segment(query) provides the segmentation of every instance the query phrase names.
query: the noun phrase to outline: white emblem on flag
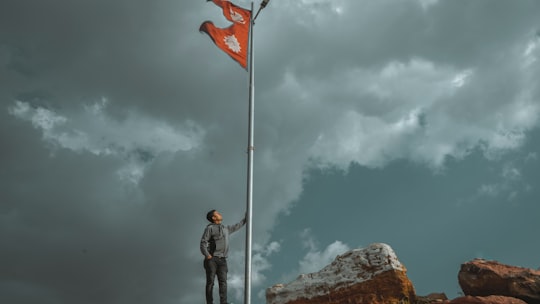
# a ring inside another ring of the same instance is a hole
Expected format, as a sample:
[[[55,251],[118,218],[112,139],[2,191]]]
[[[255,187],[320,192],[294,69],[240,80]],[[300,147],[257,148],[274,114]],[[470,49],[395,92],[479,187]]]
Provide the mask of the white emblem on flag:
[[[230,15],[232,20],[237,23],[244,24],[245,24],[245,21],[242,15],[239,13],[235,11],[231,8],[230,9]]]
[[[241,47],[240,44],[234,34],[229,36],[226,36],[223,38],[225,43],[227,44],[227,45],[233,52],[238,53],[241,51]]]

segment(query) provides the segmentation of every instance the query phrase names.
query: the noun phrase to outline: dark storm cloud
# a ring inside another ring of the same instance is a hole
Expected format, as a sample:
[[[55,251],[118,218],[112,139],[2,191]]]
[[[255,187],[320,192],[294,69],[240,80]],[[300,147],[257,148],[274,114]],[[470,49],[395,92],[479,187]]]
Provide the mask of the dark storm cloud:
[[[1,46],[7,58],[6,71],[14,75],[12,88],[18,88],[18,95],[38,91],[48,93],[53,104],[67,106],[74,99],[107,97],[115,100],[115,105],[127,102],[164,115],[173,113],[181,118],[186,114],[178,110],[178,104],[189,105],[195,115],[197,106],[203,108],[205,96],[202,78],[214,84],[219,74],[205,72],[211,48],[200,46],[202,42],[207,43],[197,31],[205,10],[211,7],[204,1],[186,1],[181,3],[172,1],[158,1],[153,3],[126,1],[55,1],[47,2],[21,1],[4,1],[2,5],[2,27]],[[59,88],[51,93],[51,87]]]
[[[2,301],[25,303],[41,302],[102,303],[135,302],[177,303],[201,285],[192,275],[200,273],[199,265],[189,261],[199,261],[197,239],[204,224],[203,214],[209,207],[204,201],[219,202],[217,198],[202,194],[219,184],[222,177],[197,176],[188,172],[207,172],[213,169],[187,168],[197,162],[180,163],[162,182],[152,182],[152,168],[139,189],[119,179],[119,172],[126,168],[127,159],[143,143],[135,138],[133,145],[121,145],[108,154],[106,146],[86,141],[76,149],[62,141],[69,130],[54,130],[52,134],[38,122],[60,116],[75,122],[75,129],[90,135],[98,129],[91,125],[91,119],[106,119],[101,127],[129,126],[129,115],[124,106],[144,108],[158,116],[171,116],[181,122],[189,118],[194,119],[208,106],[201,101],[205,95],[204,80],[216,83],[213,72],[202,75],[207,56],[197,56],[210,48],[195,49],[192,41],[201,38],[196,30],[204,15],[205,3],[164,1],[149,3],[126,1],[111,2],[57,1],[48,2],[18,1],[2,1],[0,44],[2,79],[2,163],[2,234],[3,244],[2,259],[11,262],[2,268]],[[106,116],[81,116],[82,103],[94,107],[103,96],[111,100]],[[37,118],[26,122],[13,114],[16,99],[31,106]],[[206,180],[206,187],[195,187],[193,180]],[[76,134],[69,137],[74,141],[85,138]],[[170,192],[164,189],[169,182],[172,188]],[[143,157],[141,166],[150,159]],[[198,7],[200,13],[194,13],[193,7]]]
[[[182,265],[181,261],[193,260],[201,221],[192,216],[202,211],[195,211],[189,208],[211,198],[201,194],[206,190],[193,188],[194,195],[186,189],[195,186],[172,175],[154,188],[142,192],[118,179],[118,171],[124,164],[118,156],[102,157],[86,151],[75,153],[67,148],[51,149],[42,145],[38,132],[21,124],[12,117],[5,117],[2,130],[3,152],[1,223],[1,236],[3,240],[2,260],[10,261],[2,266],[2,300],[8,302],[33,303],[37,297],[43,302],[104,303],[157,301],[163,303],[177,303],[197,281],[190,275],[178,275],[198,272],[198,266],[190,262]],[[174,189],[185,189],[178,192],[168,193],[163,187],[170,181]],[[189,178],[196,178],[192,173]]]

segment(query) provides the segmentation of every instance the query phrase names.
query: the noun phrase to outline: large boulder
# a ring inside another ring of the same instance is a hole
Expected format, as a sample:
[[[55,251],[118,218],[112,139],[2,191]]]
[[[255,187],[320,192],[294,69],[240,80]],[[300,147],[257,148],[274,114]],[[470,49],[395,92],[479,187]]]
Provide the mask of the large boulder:
[[[414,287],[406,275],[406,269],[400,262],[391,247],[385,244],[377,243],[364,248],[352,250],[340,255],[330,264],[318,272],[300,275],[296,280],[287,284],[278,284],[266,290],[266,304],[339,304],[343,303],[352,304],[403,304],[414,303],[416,299]]]
[[[511,297],[501,296],[492,295],[492,296],[481,297],[477,296],[467,296],[456,298],[449,302],[449,304],[528,304],[522,300]]]
[[[530,304],[540,304],[540,271],[531,269],[513,266],[505,265],[495,261],[489,261],[482,259],[475,259],[475,260],[462,264],[458,276],[459,283],[465,295],[476,296],[481,296],[498,295],[512,297],[520,299]]]

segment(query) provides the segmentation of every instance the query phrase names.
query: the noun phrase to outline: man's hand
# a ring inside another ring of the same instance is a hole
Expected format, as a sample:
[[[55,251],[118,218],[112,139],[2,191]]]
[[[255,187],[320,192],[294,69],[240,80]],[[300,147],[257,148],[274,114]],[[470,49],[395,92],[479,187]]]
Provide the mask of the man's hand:
[[[212,259],[212,255],[209,255],[206,257],[207,259],[208,260]]]

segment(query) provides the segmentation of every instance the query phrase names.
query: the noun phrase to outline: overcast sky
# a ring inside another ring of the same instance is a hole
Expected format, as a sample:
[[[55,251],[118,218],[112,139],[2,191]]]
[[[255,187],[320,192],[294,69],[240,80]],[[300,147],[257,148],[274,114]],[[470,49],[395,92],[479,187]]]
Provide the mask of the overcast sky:
[[[405,267],[419,295],[442,291],[455,298],[460,291],[457,279],[460,263],[479,257],[534,269],[540,267],[540,154],[540,0],[273,0],[258,18],[255,28],[255,115],[253,304],[264,304],[264,290],[274,284],[289,282],[301,273],[317,271],[346,250],[380,242],[390,244]],[[218,26],[229,26],[218,7],[203,0],[48,0],[1,0],[0,5],[0,262],[0,303],[148,304],[199,303],[204,302],[204,273],[199,245],[209,209],[221,210],[226,224],[235,224],[245,213],[248,73],[197,30],[202,22],[210,19]],[[242,303],[245,229],[234,235],[229,263],[230,298],[234,303]],[[236,4],[249,8],[250,1],[238,0]]]

